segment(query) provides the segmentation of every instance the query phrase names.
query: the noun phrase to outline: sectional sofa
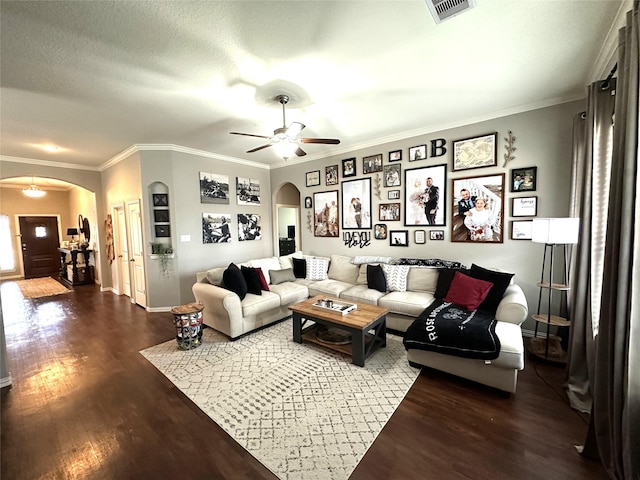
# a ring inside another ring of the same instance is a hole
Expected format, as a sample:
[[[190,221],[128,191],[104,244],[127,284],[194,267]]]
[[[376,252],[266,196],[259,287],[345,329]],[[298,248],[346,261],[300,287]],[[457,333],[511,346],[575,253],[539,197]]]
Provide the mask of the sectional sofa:
[[[315,295],[326,295],[350,301],[379,305],[388,308],[387,328],[403,334],[419,315],[434,301],[440,269],[415,265],[402,266],[401,276],[405,283],[391,286],[390,291],[382,292],[367,286],[367,264],[393,264],[390,257],[375,257],[332,255],[328,257],[307,256],[297,252],[288,256],[263,258],[245,262],[238,265],[262,269],[269,291],[261,291],[260,295],[249,293],[241,300],[238,294],[221,286],[226,267],[220,267],[197,273],[193,291],[196,300],[204,303],[203,322],[233,339],[290,316],[289,306]],[[496,322],[495,331],[501,346],[498,357],[491,361],[460,357],[410,348],[407,352],[408,361],[415,366],[424,366],[443,371],[511,393],[516,391],[517,371],[524,369],[524,346],[520,326],[528,314],[526,298],[518,285],[512,282],[504,293],[495,314]],[[307,260],[305,278],[295,277],[293,271],[300,258]]]

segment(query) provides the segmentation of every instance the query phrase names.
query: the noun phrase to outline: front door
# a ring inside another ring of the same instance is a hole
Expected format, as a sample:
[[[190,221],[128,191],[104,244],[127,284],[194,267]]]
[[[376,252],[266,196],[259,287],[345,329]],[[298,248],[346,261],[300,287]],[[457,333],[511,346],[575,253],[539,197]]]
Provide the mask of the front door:
[[[60,244],[59,239],[57,217],[32,216],[24,217],[19,217],[19,223],[24,271],[25,278],[32,278],[52,276],[57,279],[60,269],[60,254],[57,250]]]
[[[134,201],[127,204],[130,240],[130,261],[132,265],[133,275],[133,290],[135,303],[146,308],[146,293],[145,268],[143,242],[141,209],[139,201]]]

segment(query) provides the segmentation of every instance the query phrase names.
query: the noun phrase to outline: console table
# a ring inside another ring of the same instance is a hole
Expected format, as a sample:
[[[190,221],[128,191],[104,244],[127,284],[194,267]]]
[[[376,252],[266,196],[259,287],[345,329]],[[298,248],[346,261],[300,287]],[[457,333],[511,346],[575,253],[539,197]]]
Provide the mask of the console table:
[[[76,285],[89,284],[94,283],[94,273],[93,266],[89,265],[92,250],[88,249],[75,249],[57,248],[60,255],[60,263],[59,280],[65,285],[69,287]],[[79,263],[78,258],[80,254],[83,260]],[[69,255],[70,261],[66,260]]]

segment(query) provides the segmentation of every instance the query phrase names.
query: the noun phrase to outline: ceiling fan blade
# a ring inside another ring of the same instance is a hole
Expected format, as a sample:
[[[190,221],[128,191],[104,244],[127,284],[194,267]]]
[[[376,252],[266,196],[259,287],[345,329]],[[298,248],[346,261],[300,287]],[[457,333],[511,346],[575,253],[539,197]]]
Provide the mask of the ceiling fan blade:
[[[298,135],[305,127],[305,125],[299,122],[292,122],[286,130],[285,133],[287,136],[294,137]]]
[[[263,149],[272,146],[272,144],[266,144],[261,146],[260,146],[253,149],[247,151],[246,153],[252,153]]]
[[[246,136],[261,138],[266,138],[264,139],[272,138],[269,136],[259,135],[246,133],[236,132],[229,132],[230,134]]]
[[[302,143],[317,144],[330,144],[335,145],[340,143],[340,139],[336,139],[314,138],[302,138],[298,140]]]
[[[294,152],[298,157],[305,156],[306,154],[305,150],[304,152],[299,146],[295,152]]]

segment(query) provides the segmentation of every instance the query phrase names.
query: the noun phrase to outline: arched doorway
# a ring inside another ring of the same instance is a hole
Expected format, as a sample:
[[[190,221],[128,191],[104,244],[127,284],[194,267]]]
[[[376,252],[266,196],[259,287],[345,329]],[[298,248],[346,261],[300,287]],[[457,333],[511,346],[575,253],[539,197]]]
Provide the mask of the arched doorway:
[[[285,255],[302,249],[301,221],[300,208],[300,192],[294,184],[287,182],[280,186],[273,194],[275,200],[274,225],[274,249],[276,255]]]

